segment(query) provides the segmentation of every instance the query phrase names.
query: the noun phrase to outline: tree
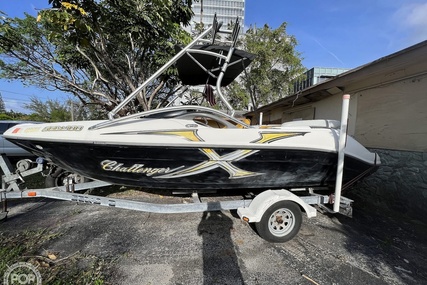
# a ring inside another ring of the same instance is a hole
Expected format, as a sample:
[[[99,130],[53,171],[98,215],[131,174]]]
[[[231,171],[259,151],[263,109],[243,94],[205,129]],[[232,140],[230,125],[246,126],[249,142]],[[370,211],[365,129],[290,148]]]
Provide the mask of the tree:
[[[13,120],[13,117],[12,117],[5,113],[0,113],[0,120]]]
[[[2,97],[1,92],[0,94],[0,113],[4,113],[6,111],[5,108],[5,104]]]
[[[5,113],[0,113],[0,120],[18,120],[23,121],[28,120],[32,120],[30,115],[19,112],[16,112],[12,110],[8,111],[3,112]]]
[[[62,103],[57,100],[48,100],[44,102],[39,99],[35,97],[30,97],[30,102],[32,103],[24,104],[24,107],[29,110],[33,111],[30,116],[32,120],[36,121],[53,122],[70,121],[71,119],[70,111],[65,104]]]
[[[242,38],[242,49],[256,55],[255,59],[246,69],[240,78],[227,88],[227,93],[234,108],[239,109],[245,108],[250,100],[255,109],[261,106],[277,100],[290,94],[293,80],[305,71],[302,65],[300,55],[296,50],[297,41],[295,37],[291,36],[286,33],[286,23],[282,23],[277,29],[272,29],[266,24],[261,28],[250,27]]]
[[[22,19],[4,17],[0,19],[0,77],[12,80],[21,80],[24,84],[31,85],[50,90],[59,90],[73,94],[83,106],[97,105],[106,110],[111,110],[170,58],[176,44],[187,43],[190,39],[189,34],[181,28],[181,24],[188,25],[192,15],[191,5],[193,1],[177,0],[71,0],[67,2],[59,0],[48,0],[53,8],[39,12],[37,19],[29,15]],[[176,80],[173,68],[163,76],[138,94],[137,98],[124,112],[131,112],[142,109],[147,111],[170,92]]]
[[[82,104],[74,100],[69,99],[65,102],[61,102],[57,100],[53,100],[49,99],[45,101],[42,101],[36,97],[30,97],[30,103],[24,105],[25,108],[32,111],[31,115],[27,115],[29,120],[38,121],[52,122],[69,121],[74,121],[105,118],[105,110],[101,110],[94,105],[89,105],[84,108]]]

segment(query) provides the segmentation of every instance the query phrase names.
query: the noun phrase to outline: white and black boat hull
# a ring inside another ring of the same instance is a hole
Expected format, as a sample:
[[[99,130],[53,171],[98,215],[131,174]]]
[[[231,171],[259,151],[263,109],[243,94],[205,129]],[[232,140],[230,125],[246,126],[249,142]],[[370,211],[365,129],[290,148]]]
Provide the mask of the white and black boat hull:
[[[267,189],[313,187],[335,187],[337,152],[314,151],[298,149],[255,149],[211,148],[137,146],[107,144],[54,142],[30,140],[9,140],[28,150],[53,162],[63,168],[82,175],[114,184],[140,187],[148,189],[158,189],[207,191],[225,189]],[[376,167],[376,163],[369,163],[350,156],[345,156],[343,183],[348,183],[367,174]]]

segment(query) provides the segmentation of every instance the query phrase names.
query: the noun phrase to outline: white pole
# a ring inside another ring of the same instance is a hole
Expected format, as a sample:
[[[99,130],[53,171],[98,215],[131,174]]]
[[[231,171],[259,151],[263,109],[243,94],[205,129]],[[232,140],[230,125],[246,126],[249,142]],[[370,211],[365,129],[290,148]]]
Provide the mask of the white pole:
[[[335,212],[339,212],[340,202],[341,197],[342,183],[344,166],[345,148],[347,133],[347,126],[349,106],[350,96],[349,94],[344,94],[343,97],[342,109],[341,120],[341,125],[339,138],[338,155],[337,172],[336,179],[335,194],[335,198],[333,210]]]
[[[259,120],[259,126],[262,126],[263,122],[263,112],[260,112],[259,117],[260,115]]]

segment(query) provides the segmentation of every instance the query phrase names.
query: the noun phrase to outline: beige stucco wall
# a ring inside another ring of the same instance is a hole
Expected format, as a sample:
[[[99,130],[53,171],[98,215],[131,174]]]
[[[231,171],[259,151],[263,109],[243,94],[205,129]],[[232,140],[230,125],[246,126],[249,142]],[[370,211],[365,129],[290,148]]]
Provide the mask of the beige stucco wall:
[[[276,113],[275,117],[278,117],[281,113],[282,117],[282,122],[291,121],[297,119],[309,120],[310,119],[322,119],[341,120],[342,108],[342,100],[343,92],[330,97],[318,102],[313,102],[313,103],[295,107],[284,110],[275,110],[271,113]],[[353,94],[355,95],[351,95],[349,109],[349,116],[348,135],[354,135],[357,113],[357,104],[358,98],[357,94]]]
[[[341,120],[342,108],[343,99],[342,101],[343,94],[337,94],[315,103],[311,105],[313,105],[315,109],[315,119],[324,119]],[[348,135],[354,135],[356,121],[357,115],[357,110],[358,98],[357,94],[351,94],[350,101],[348,119]]]
[[[348,134],[353,136],[366,147],[396,150],[427,152],[427,73],[418,76],[362,90],[351,90],[344,92],[351,95],[349,114]],[[277,108],[264,115],[264,122],[275,123],[281,123],[297,119],[328,119],[341,120],[342,98],[343,92],[316,102],[297,106],[293,108]]]
[[[427,152],[427,75],[420,76],[360,91],[350,92],[349,123],[348,134],[353,136],[366,147],[376,148]],[[308,110],[312,110],[314,119],[331,119],[340,120],[342,107],[342,94],[337,94],[317,102],[284,110],[274,110],[277,118],[281,112],[283,121],[301,118],[310,119]]]
[[[421,76],[401,81],[384,86],[371,89],[359,92],[357,97],[358,103],[355,136],[357,140],[367,147],[399,150],[403,150],[427,152],[427,75]]]

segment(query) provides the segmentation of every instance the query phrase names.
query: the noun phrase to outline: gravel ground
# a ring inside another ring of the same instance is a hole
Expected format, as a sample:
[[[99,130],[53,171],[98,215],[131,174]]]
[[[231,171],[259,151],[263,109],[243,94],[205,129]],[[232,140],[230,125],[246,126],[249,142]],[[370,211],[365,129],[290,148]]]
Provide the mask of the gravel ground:
[[[41,255],[45,251],[54,252],[60,258],[65,258],[78,252],[111,261],[104,275],[105,284],[295,284],[427,284],[427,229],[424,224],[388,217],[355,206],[353,219],[340,216],[329,216],[321,214],[311,219],[304,218],[300,232],[293,240],[282,244],[269,243],[261,239],[248,224],[240,220],[234,211],[163,215],[44,199],[19,201],[10,205],[8,218],[0,224],[0,234],[14,234],[31,230],[44,229],[61,234],[55,238],[47,240],[38,249]],[[183,198],[167,197],[133,191],[122,193],[120,197],[166,203],[182,202]]]

